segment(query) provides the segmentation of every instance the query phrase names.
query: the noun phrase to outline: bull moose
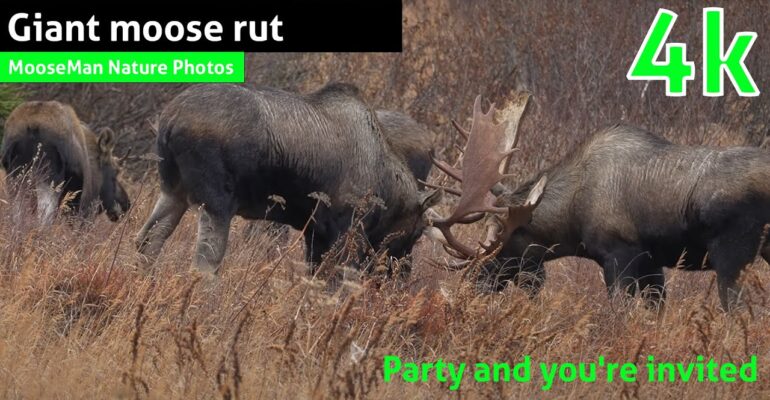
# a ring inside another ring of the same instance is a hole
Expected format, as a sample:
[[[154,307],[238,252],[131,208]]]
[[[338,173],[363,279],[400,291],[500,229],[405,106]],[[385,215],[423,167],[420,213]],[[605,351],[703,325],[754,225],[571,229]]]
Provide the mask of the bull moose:
[[[376,115],[381,125],[386,142],[396,155],[402,158],[415,178],[420,182],[425,182],[433,166],[431,155],[433,154],[436,137],[435,133],[406,114],[397,111],[387,110],[376,110]],[[259,221],[250,221],[244,230],[246,236],[251,236],[258,232]],[[288,227],[284,226],[283,234],[288,234]],[[423,188],[422,184],[418,183],[418,187]]]
[[[719,298],[726,311],[736,304],[740,290],[737,279],[746,265],[752,262],[758,253],[770,263],[770,246],[763,241],[765,225],[770,222],[770,154],[760,149],[747,147],[715,148],[678,145],[638,128],[625,125],[616,125],[594,134],[570,156],[517,187],[506,185],[496,198],[489,192],[503,176],[497,171],[499,162],[510,160],[510,152],[503,152],[499,139],[505,126],[494,123],[490,114],[482,113],[477,98],[471,131],[463,133],[468,139],[464,155],[464,168],[460,172],[438,160],[436,165],[458,179],[472,173],[476,179],[463,183],[459,202],[451,217],[436,225],[434,236],[445,242],[452,254],[469,260],[478,256],[494,259],[482,268],[480,285],[500,291],[510,281],[527,286],[535,295],[540,289],[545,277],[543,262],[566,256],[578,256],[594,260],[603,267],[605,282],[609,290],[624,289],[632,296],[638,288],[651,304],[658,304],[664,296],[663,267],[677,267],[692,270],[707,268],[716,270]],[[500,223],[491,225],[485,244],[480,250],[467,246],[453,236],[450,229],[453,224],[474,222],[480,218],[480,211],[496,216]],[[496,155],[484,163],[479,162],[484,154]]]
[[[381,199],[384,206],[369,213],[362,223],[363,235],[374,248],[384,245],[391,256],[402,257],[409,252],[425,226],[424,211],[438,200],[439,191],[420,191],[404,159],[396,154],[383,137],[383,129],[375,113],[363,100],[354,85],[330,84],[316,92],[304,96],[265,87],[254,90],[232,85],[196,85],[181,93],[166,106],[159,119],[157,146],[161,192],[153,211],[137,237],[137,248],[151,260],[155,258],[189,206],[200,206],[196,255],[193,264],[200,271],[209,276],[216,273],[225,253],[231,219],[236,215],[249,219],[267,219],[301,229],[311,220],[305,232],[306,258],[311,265],[318,265],[323,255],[350,226],[356,200],[370,194]],[[268,210],[271,195],[280,195],[285,201],[285,208]],[[308,195],[316,191],[328,195],[328,205]]]
[[[130,200],[119,178],[120,169],[112,151],[116,143],[115,135],[111,129],[105,127],[95,134],[85,123],[80,121],[71,106],[55,101],[29,101],[21,104],[12,111],[5,123],[4,136],[0,152],[2,166],[10,177],[16,177],[30,170],[34,163],[38,167],[35,188],[38,216],[42,222],[49,222],[63,200],[68,199],[68,208],[84,216],[89,216],[104,210],[111,220],[115,221],[130,208]]]

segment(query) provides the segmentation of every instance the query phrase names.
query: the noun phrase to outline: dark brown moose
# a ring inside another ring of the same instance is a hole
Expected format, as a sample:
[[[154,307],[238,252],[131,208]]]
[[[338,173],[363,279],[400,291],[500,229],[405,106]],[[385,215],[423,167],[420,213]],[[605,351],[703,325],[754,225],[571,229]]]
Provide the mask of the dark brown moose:
[[[397,111],[385,110],[376,110],[376,116],[381,124],[386,142],[394,153],[403,159],[414,177],[420,182],[424,182],[430,173],[433,165],[432,156],[436,139],[435,133],[406,114]],[[258,232],[262,222],[254,220],[249,222],[244,230],[246,236],[251,237]],[[280,231],[282,236],[287,240],[289,231],[288,226],[283,225]],[[417,184],[422,189],[423,185]]]
[[[306,258],[314,266],[342,234],[350,228],[355,202],[368,195],[376,196],[384,204],[366,215],[360,228],[372,248],[386,247],[390,256],[402,257],[408,254],[425,226],[424,211],[438,200],[439,191],[421,192],[406,163],[387,145],[380,122],[353,85],[333,84],[305,96],[267,88],[254,90],[232,85],[199,85],[186,90],[168,104],[159,118],[157,145],[161,192],[154,209],[138,236],[137,244],[141,253],[153,261],[189,206],[200,207],[197,247],[194,266],[203,273],[212,274],[216,272],[225,253],[231,219],[236,215],[249,219],[264,219],[286,224],[300,230],[311,220],[305,232]],[[285,207],[268,210],[273,194],[285,199]],[[329,200],[327,205],[310,194],[325,193]]]
[[[38,215],[42,222],[49,222],[59,208],[63,200],[68,199],[68,208],[84,216],[104,211],[111,220],[115,221],[129,209],[130,203],[128,196],[118,177],[119,169],[117,161],[113,155],[115,136],[112,130],[105,128],[96,133],[78,119],[77,115],[70,106],[54,101],[32,101],[23,103],[14,109],[5,122],[4,137],[0,151],[3,167],[11,178],[21,175],[30,170],[35,163],[38,168],[35,189]]]
[[[760,149],[747,147],[717,148],[678,145],[640,129],[624,125],[617,125],[596,133],[568,157],[517,187],[508,186],[494,199],[488,191],[502,177],[494,168],[503,156],[484,156],[501,147],[495,141],[499,127],[491,122],[490,114],[481,114],[477,103],[465,153],[463,171],[453,170],[440,161],[437,165],[462,182],[462,196],[453,215],[435,225],[442,230],[451,253],[465,259],[476,258],[482,249],[485,256],[496,256],[483,269],[479,282],[486,288],[501,290],[510,281],[527,286],[534,294],[539,291],[545,278],[543,262],[567,256],[579,256],[594,260],[603,267],[605,283],[610,290],[622,289],[632,296],[639,288],[650,304],[658,304],[664,294],[663,267],[678,267],[690,270],[711,269],[716,271],[719,296],[724,309],[728,310],[736,304],[740,290],[737,280],[745,266],[753,261],[758,253],[770,262],[770,246],[763,241],[765,225],[770,223],[770,154]],[[504,216],[488,236],[496,241],[479,250],[464,245],[452,237],[448,228],[455,223],[467,223],[481,218],[482,212]],[[475,178],[467,183],[461,177],[470,175]]]

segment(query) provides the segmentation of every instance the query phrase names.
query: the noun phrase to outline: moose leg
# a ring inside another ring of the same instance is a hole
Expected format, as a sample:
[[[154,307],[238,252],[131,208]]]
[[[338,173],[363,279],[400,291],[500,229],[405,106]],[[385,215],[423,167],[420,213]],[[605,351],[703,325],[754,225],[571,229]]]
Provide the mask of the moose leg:
[[[725,311],[730,311],[738,306],[740,298],[741,286],[738,279],[742,270],[748,262],[743,263],[730,259],[730,253],[720,253],[722,254],[710,256],[711,262],[716,270],[717,276],[717,283],[719,296],[722,307]]]
[[[543,264],[529,259],[523,261],[519,258],[503,258],[493,260],[484,265],[479,274],[476,285],[478,291],[484,293],[500,292],[511,282],[518,287],[526,291],[530,298],[536,297],[542,289],[546,278],[546,272]]]
[[[741,289],[738,279],[743,269],[755,259],[761,240],[763,226],[748,218],[740,218],[733,221],[731,225],[721,230],[718,236],[711,240],[707,245],[709,265],[716,271],[719,296],[722,307],[726,312],[738,306]],[[763,257],[766,252],[762,251]]]
[[[752,261],[756,254],[749,242],[742,242],[739,237],[731,237],[729,233],[724,233],[724,236],[714,239],[709,245],[709,264],[715,269],[717,276],[717,283],[719,296],[722,307],[725,311],[729,311],[733,309],[738,305],[741,289],[738,279],[743,269]]]
[[[765,240],[763,244],[763,248],[761,249],[760,253],[762,257],[765,261],[766,263],[770,264],[770,238],[765,238]],[[768,146],[770,146],[770,137],[768,137]]]
[[[152,212],[149,218],[140,231],[136,240],[136,245],[140,253],[147,257],[150,262],[154,263],[164,243],[173,232],[187,209],[187,205],[184,200],[162,192],[156,203]]]
[[[311,275],[315,275],[322,261],[323,255],[330,249],[332,245],[323,233],[310,229],[305,233],[306,253],[306,261]]]
[[[37,204],[37,215],[41,225],[50,225],[57,210],[59,205],[59,194],[53,186],[53,183],[41,181],[36,186],[35,193]]]
[[[653,309],[662,307],[665,298],[664,275],[662,267],[654,267],[640,270],[642,276],[639,279],[638,284],[641,291],[641,295],[645,302],[646,307]]]
[[[605,283],[609,292],[610,296],[619,291],[624,291],[628,296],[632,297],[636,292],[637,281],[636,280],[639,276],[640,267],[649,260],[649,254],[635,247],[623,247],[615,249],[604,257],[602,263]]]
[[[506,261],[509,262],[513,262],[513,259],[503,259],[502,261],[498,259],[493,259],[485,264],[481,269],[476,284],[477,290],[482,293],[491,293],[503,291],[512,278],[511,274],[506,275],[505,266]]]
[[[216,274],[219,266],[224,256],[227,245],[230,225],[232,214],[225,212],[218,212],[209,208],[204,205],[200,213],[198,227],[198,239],[194,267],[199,271],[210,277]]]
[[[537,296],[542,289],[546,278],[546,273],[544,265],[541,263],[532,263],[525,268],[524,268],[515,275],[513,280],[514,284],[526,291],[530,298]]]

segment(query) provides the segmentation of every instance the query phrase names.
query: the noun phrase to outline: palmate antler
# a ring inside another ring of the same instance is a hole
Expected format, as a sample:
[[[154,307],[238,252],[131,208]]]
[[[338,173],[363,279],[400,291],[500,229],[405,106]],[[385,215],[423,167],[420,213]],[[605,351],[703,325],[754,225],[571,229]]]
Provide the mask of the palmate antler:
[[[446,250],[456,258],[467,259],[489,256],[519,227],[528,223],[541,197],[545,182],[543,177],[531,190],[526,202],[522,205],[503,207],[496,205],[496,198],[491,191],[503,178],[507,177],[506,172],[518,140],[518,123],[526,107],[529,95],[524,95],[502,112],[504,121],[500,124],[495,123],[496,110],[493,103],[485,114],[481,108],[481,96],[477,97],[474,104],[472,127],[468,132],[455,121],[451,121],[466,140],[466,145],[462,151],[463,167],[459,170],[440,160],[433,159],[434,164],[449,176],[461,183],[460,191],[449,187],[443,189],[460,197],[457,205],[447,218],[435,217],[431,220],[432,224],[440,233],[438,240],[442,241]],[[485,242],[475,249],[459,241],[450,230],[456,224],[470,224],[478,221],[488,214],[494,216],[500,224],[489,224]]]

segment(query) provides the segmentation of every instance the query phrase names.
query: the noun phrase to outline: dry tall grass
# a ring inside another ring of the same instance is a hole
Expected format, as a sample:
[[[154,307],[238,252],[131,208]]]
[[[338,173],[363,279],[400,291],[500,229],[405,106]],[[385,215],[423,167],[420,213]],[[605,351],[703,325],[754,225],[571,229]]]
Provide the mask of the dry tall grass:
[[[294,240],[270,229],[244,237],[237,221],[219,282],[207,286],[188,271],[195,231],[195,211],[190,211],[167,245],[153,275],[133,271],[137,261],[131,240],[154,201],[154,184],[131,187],[136,206],[122,222],[113,225],[103,217],[90,224],[61,219],[48,228],[39,228],[31,212],[14,213],[5,192],[0,203],[0,220],[4,229],[0,242],[0,397],[8,398],[337,398],[341,397],[402,398],[450,397],[447,384],[382,382],[383,356],[393,353],[409,361],[516,362],[528,354],[537,362],[594,361],[599,354],[616,361],[644,363],[648,354],[671,361],[694,361],[697,353],[723,361],[746,361],[752,353],[759,356],[759,381],[754,383],[558,383],[544,394],[537,371],[531,383],[477,383],[466,375],[457,397],[668,397],[697,398],[728,395],[746,398],[768,393],[770,312],[766,290],[770,277],[765,263],[758,263],[745,273],[750,299],[747,308],[728,317],[718,310],[712,272],[676,272],[669,275],[670,300],[660,321],[640,304],[607,300],[598,266],[574,258],[549,264],[547,288],[532,302],[520,290],[510,288],[500,295],[477,296],[462,275],[433,270],[424,259],[441,256],[441,251],[421,242],[416,251],[416,267],[410,281],[398,282],[369,279],[349,281],[334,293],[327,290],[323,281],[308,279],[302,261],[302,249]]]

